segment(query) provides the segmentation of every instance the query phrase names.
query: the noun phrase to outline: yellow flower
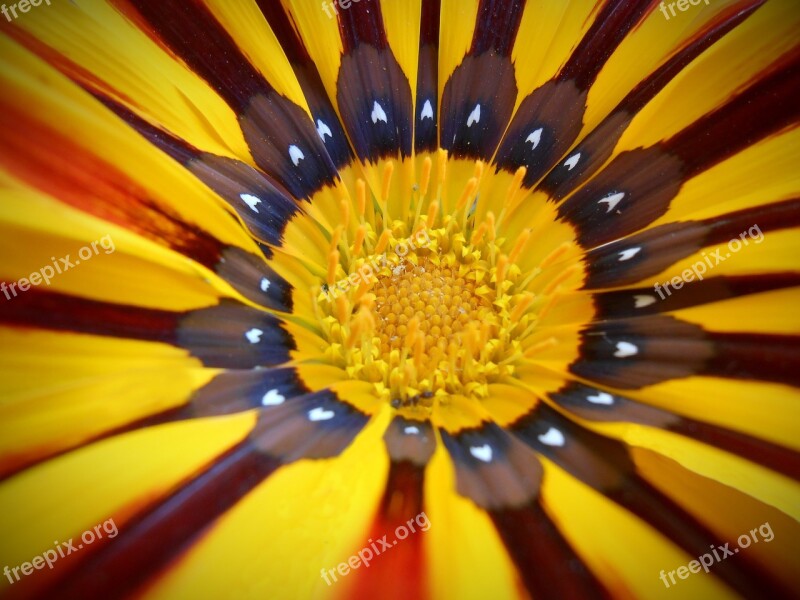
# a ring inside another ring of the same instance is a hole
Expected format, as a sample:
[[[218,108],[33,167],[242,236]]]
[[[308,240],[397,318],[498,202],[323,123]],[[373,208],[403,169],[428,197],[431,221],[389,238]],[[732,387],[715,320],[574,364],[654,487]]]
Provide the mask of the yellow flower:
[[[790,597],[800,594],[799,286],[800,179],[797,175],[800,74],[799,12],[793,0],[689,2],[518,0],[21,0],[0,9],[0,380],[0,596],[11,598],[326,598],[669,598]]]

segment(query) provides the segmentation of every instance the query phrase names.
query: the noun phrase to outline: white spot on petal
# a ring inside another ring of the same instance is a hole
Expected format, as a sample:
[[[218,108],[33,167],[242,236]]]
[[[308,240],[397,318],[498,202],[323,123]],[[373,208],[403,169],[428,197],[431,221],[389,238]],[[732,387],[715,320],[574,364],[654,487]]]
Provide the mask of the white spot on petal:
[[[624,198],[625,194],[624,192],[619,192],[610,194],[603,198],[598,201],[598,203],[607,203],[607,213],[611,212],[622,199]]]
[[[373,109],[371,115],[372,122],[376,125],[379,120],[385,122],[383,123],[388,123],[387,115],[381,105],[376,101],[374,101]]]
[[[257,205],[263,201],[256,196],[246,193],[241,193],[240,197],[254,212],[258,213]]]
[[[433,120],[434,118],[433,109],[430,100],[426,100],[423,106],[420,116],[420,120],[424,120],[427,118]]]
[[[630,248],[623,251],[619,252],[619,260],[620,262],[628,260],[637,254],[641,249],[641,247],[633,247],[635,248]]]
[[[332,419],[335,415],[334,411],[326,410],[321,407],[316,407],[308,412],[308,416],[309,420],[314,421],[321,421],[328,420]]]
[[[570,171],[576,166],[580,158],[581,153],[576,153],[568,158],[564,163],[564,166],[567,166]]]
[[[264,332],[260,329],[255,328],[248,330],[245,334],[246,339],[252,344],[257,344],[260,340]]]
[[[404,428],[404,433],[407,435],[416,435],[420,433],[420,429],[415,426],[408,426]]]
[[[300,161],[305,158],[303,153],[298,146],[292,144],[289,148],[289,154],[292,161],[295,166],[298,166]]]
[[[492,448],[487,444],[477,447],[470,447],[470,454],[477,459],[487,463],[491,461],[493,455]]]
[[[532,143],[532,149],[536,148],[540,142],[542,133],[544,129],[540,127],[534,131],[526,138],[526,142]]]
[[[317,121],[317,131],[319,136],[324,144],[325,140],[325,136],[332,137],[332,133],[331,129],[327,126],[328,125],[319,118]]]
[[[271,284],[271,282],[266,278],[262,278],[260,284],[260,288],[263,292],[267,292]]]
[[[616,351],[614,352],[614,356],[619,358],[623,358],[631,356],[638,354],[638,347],[632,343],[626,342],[618,342],[616,345]]]
[[[614,401],[614,397],[610,394],[604,392],[600,392],[596,395],[592,395],[585,398],[590,402],[594,404],[607,405],[612,405]]]
[[[552,446],[564,446],[565,442],[565,438],[562,432],[555,428],[550,427],[545,434],[539,435],[538,438],[541,443]]]
[[[282,404],[285,400],[285,397],[279,393],[277,389],[272,389],[265,394],[262,399],[262,406],[273,406]]]
[[[471,127],[475,123],[479,123],[481,116],[481,106],[478,102],[473,110],[469,116],[467,120],[467,127]]]
[[[651,305],[656,302],[656,298],[654,296],[646,295],[634,295],[635,304],[635,308],[642,308]]]

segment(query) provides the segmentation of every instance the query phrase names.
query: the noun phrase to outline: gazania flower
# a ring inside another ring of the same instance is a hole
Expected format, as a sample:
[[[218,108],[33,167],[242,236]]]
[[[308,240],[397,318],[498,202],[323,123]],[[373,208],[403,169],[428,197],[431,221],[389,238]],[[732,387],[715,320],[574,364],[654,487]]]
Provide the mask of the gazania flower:
[[[0,595],[9,598],[328,598],[780,598],[800,595],[800,478],[798,293],[800,14],[794,1],[482,0],[74,0],[23,0],[2,7],[0,130],[0,379]]]

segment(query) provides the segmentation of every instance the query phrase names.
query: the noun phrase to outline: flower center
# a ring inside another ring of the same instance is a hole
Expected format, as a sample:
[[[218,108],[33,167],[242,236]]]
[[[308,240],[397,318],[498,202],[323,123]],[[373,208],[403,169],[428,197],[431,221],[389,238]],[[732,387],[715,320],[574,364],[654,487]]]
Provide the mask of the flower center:
[[[468,181],[463,196],[451,214],[441,214],[437,199],[425,204],[426,214],[419,210],[404,220],[394,220],[377,210],[373,224],[365,218],[350,241],[343,242],[341,231],[334,235],[330,249],[327,281],[314,299],[321,328],[329,343],[326,355],[331,363],[344,369],[351,378],[373,383],[377,393],[397,407],[412,412],[431,410],[439,397],[457,395],[478,399],[489,397],[489,385],[510,380],[530,349],[526,342],[541,315],[552,302],[547,289],[533,293],[529,289],[540,269],[524,271],[516,264],[530,237],[530,231],[523,231],[516,240],[497,240],[495,216],[489,212],[477,223],[470,212],[475,196],[477,178]]]

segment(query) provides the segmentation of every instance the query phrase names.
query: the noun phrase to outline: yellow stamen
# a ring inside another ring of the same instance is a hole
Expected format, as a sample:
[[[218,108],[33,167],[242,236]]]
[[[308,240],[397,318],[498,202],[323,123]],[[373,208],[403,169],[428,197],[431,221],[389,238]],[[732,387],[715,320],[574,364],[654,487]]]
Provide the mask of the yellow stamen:
[[[543,259],[540,264],[540,268],[544,269],[557,261],[562,255],[568,251],[572,244],[568,242],[564,242],[559,246],[555,249]]]
[[[430,203],[428,210],[426,224],[428,228],[433,227],[439,210],[439,203],[436,199]]]
[[[462,210],[468,203],[473,196],[478,184],[478,179],[472,176],[468,181],[456,206],[457,210]]]
[[[366,234],[366,226],[363,224],[358,227],[355,236],[353,250],[353,255],[357,256],[361,253]]]
[[[556,288],[568,279],[574,275],[579,268],[577,265],[572,265],[572,266],[563,271],[557,276],[547,285],[543,291],[543,295],[548,295],[553,292]]]
[[[378,241],[374,251],[375,254],[380,255],[385,250],[389,243],[391,236],[391,232],[386,228],[381,235]]]
[[[388,220],[388,203],[394,167],[394,161],[388,161],[384,167],[381,194],[381,202],[382,210],[384,214],[384,218]]]
[[[515,263],[517,258],[522,251],[525,247],[531,237],[531,232],[528,228],[519,235],[516,242],[514,247],[509,255],[509,260],[511,263]]]
[[[357,205],[359,217],[361,222],[363,223],[366,210],[366,183],[363,179],[359,178],[356,182],[356,191]]]
[[[523,315],[528,309],[536,297],[533,293],[526,292],[522,299],[518,303],[511,312],[510,319],[511,323],[515,323],[519,322]]]
[[[328,255],[327,280],[328,285],[333,286],[336,280],[336,276],[337,268],[339,264],[340,256],[338,250],[332,249]]]
[[[432,161],[430,157],[426,156],[423,162],[422,168],[420,188],[420,195],[421,199],[427,195],[431,177],[432,167]]]

